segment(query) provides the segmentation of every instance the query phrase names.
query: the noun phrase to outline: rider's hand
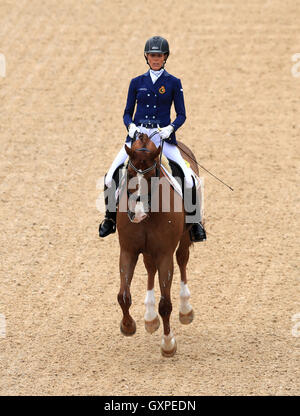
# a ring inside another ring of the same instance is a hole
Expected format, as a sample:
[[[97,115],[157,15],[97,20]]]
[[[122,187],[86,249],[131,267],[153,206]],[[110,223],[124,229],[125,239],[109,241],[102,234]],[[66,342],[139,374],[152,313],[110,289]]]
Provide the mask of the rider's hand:
[[[169,126],[161,128],[160,131],[160,135],[162,139],[168,139],[173,131],[174,131],[174,129],[172,125],[169,125]]]
[[[136,131],[139,132],[140,132],[140,129],[133,123],[132,122],[129,126],[128,133],[129,137],[133,139],[134,137],[134,135]]]

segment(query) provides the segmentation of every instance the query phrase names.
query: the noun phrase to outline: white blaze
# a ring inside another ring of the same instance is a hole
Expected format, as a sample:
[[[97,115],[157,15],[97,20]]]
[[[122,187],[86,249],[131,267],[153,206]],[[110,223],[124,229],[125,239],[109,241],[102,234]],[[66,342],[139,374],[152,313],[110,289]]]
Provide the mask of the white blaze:
[[[147,215],[145,212],[143,203],[140,201],[138,201],[135,206],[135,217],[134,222],[141,222]],[[143,175],[139,173],[137,174],[138,184],[138,189],[137,194],[139,198],[141,195],[141,185],[143,177]]]

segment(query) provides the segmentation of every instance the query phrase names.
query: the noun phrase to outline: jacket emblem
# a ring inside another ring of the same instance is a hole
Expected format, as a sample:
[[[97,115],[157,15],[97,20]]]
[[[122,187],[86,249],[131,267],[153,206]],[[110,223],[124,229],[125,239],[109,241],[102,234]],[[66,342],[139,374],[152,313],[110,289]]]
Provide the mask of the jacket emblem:
[[[164,86],[161,86],[159,90],[160,95],[161,94],[164,94],[166,91]]]

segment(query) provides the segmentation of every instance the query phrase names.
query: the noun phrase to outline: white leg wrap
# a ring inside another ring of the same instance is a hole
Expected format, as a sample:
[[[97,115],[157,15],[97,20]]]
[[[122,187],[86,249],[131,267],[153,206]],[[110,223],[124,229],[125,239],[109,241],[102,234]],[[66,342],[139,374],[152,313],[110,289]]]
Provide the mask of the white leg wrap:
[[[152,321],[157,317],[157,313],[155,309],[155,302],[154,289],[150,290],[148,290],[146,296],[144,304],[145,304],[146,310],[144,317],[145,321],[151,322]]]
[[[170,333],[167,335],[163,335],[162,341],[161,344],[161,348],[165,351],[169,351],[173,350],[176,342],[175,338],[171,330]]]
[[[185,285],[184,282],[180,282],[180,287],[181,285],[180,292],[180,312],[185,315],[189,313],[192,309],[192,307],[189,303],[190,296],[190,292],[186,283]]]

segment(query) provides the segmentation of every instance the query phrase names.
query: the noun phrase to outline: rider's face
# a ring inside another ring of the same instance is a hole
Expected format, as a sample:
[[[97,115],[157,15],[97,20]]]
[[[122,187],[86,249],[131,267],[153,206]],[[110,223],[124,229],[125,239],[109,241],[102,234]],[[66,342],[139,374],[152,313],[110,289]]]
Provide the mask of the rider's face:
[[[154,70],[158,70],[163,66],[165,59],[165,54],[159,53],[150,53],[152,54],[147,54],[148,63],[149,63],[151,69]]]

